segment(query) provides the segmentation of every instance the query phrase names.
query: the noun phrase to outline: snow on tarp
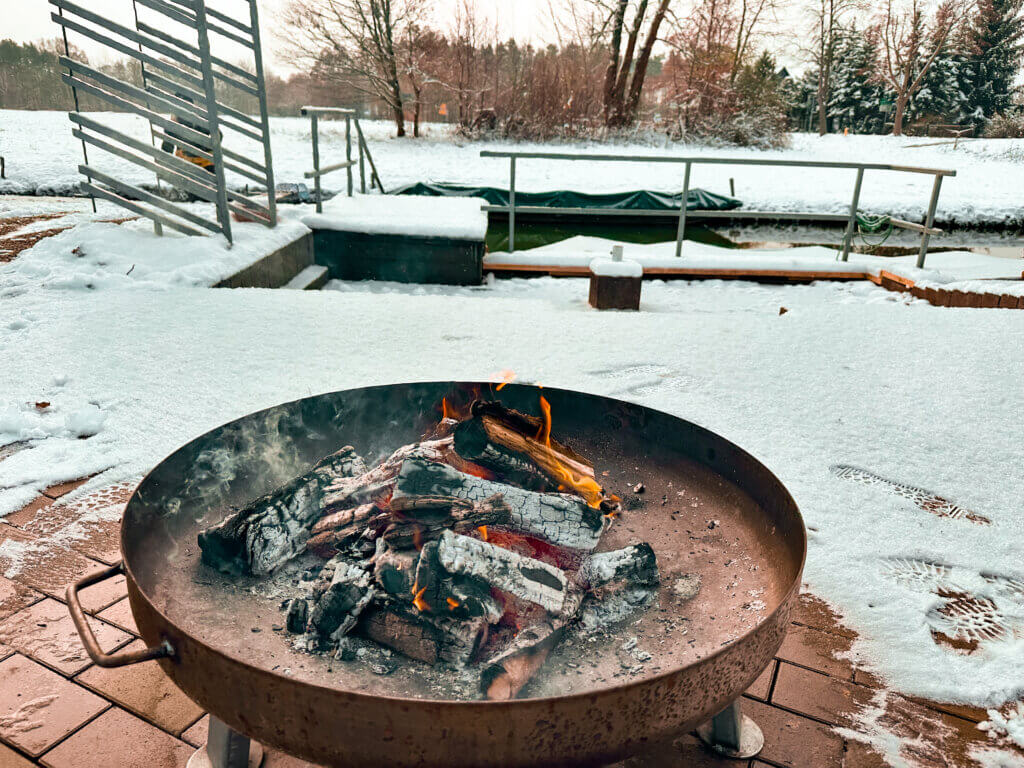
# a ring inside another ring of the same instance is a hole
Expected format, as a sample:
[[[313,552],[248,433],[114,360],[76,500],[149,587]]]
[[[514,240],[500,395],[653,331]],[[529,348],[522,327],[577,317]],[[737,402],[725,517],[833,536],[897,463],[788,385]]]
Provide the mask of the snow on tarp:
[[[643,267],[639,262],[631,260],[624,260],[616,261],[611,258],[600,257],[592,260],[589,265],[590,272],[595,275],[609,277],[641,278],[643,275]]]
[[[518,206],[562,207],[591,209],[596,208],[608,208],[620,210],[663,210],[669,213],[680,209],[682,195],[648,190],[602,193],[587,193],[570,190],[558,190],[546,192],[528,192],[517,189],[516,200]],[[492,205],[509,206],[509,189],[486,186],[471,186],[439,182],[418,182],[393,190],[392,194],[418,196],[466,196],[482,198]],[[730,210],[739,208],[742,204],[740,200],[697,188],[688,190],[687,211],[708,210]]]
[[[340,195],[323,204],[323,214],[308,214],[301,219],[310,228],[362,233],[446,238],[460,240],[485,240],[488,221],[487,213],[480,209],[486,202],[478,198],[455,197],[449,198],[415,197],[388,195],[357,195],[350,197]]]
[[[41,241],[8,264],[0,264],[0,295],[29,287],[93,290],[120,287],[211,286],[308,233],[309,229],[295,219],[283,217],[277,227],[271,229],[256,223],[231,223],[235,243],[231,247],[223,236],[184,236],[166,229],[162,237],[155,235],[150,220],[139,219],[119,224],[88,221]],[[202,212],[212,217],[212,206]]]

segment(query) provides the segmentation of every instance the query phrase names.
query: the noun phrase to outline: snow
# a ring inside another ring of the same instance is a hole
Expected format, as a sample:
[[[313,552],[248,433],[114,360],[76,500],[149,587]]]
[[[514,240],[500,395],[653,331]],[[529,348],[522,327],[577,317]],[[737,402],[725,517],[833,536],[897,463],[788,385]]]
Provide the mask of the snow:
[[[0,264],[0,298],[32,288],[92,290],[126,287],[153,289],[171,286],[210,286],[248,266],[262,257],[308,234],[310,230],[286,211],[276,229],[269,229],[257,223],[233,223],[234,245],[230,245],[222,236],[188,237],[166,230],[164,237],[156,237],[148,220],[140,219],[119,224],[98,222],[89,213],[48,221],[48,226],[64,226],[78,221],[82,223],[41,242],[8,264]],[[212,206],[193,204],[191,208],[213,217]],[[15,317],[7,327],[19,330],[27,320]]]
[[[988,732],[991,737],[1001,740],[1005,740],[1024,748],[1024,702],[1016,702],[1008,706],[1005,713],[995,709],[988,710],[989,720],[979,726]]]
[[[639,262],[627,259],[616,261],[610,258],[597,258],[590,261],[589,268],[592,274],[600,276],[611,277],[642,278],[643,274],[643,267]]]
[[[401,196],[389,195],[356,195],[350,197],[339,195],[323,205],[323,214],[307,214],[301,219],[309,228],[376,234],[386,234],[484,241],[488,226],[488,214],[480,208],[488,203],[481,198]]]
[[[860,634],[852,652],[857,661],[908,694],[994,706],[1024,694],[1024,620],[1020,607],[979,575],[990,572],[1023,579],[1019,548],[1024,526],[1015,504],[1024,449],[1010,415],[1024,409],[1022,338],[1024,313],[966,312],[938,308],[863,282],[778,286],[710,281],[647,282],[644,311],[627,315],[591,311],[584,279],[500,280],[475,288],[332,282],[328,291],[206,290],[171,270],[168,282],[98,279],[95,290],[73,290],[79,280],[60,281],[50,242],[14,261],[52,264],[37,284],[27,280],[0,300],[0,328],[19,328],[0,333],[0,410],[13,425],[0,443],[28,438],[29,447],[0,462],[0,514],[13,511],[49,484],[99,472],[85,490],[138,477],[175,448],[214,426],[259,408],[318,392],[401,380],[484,379],[501,368],[515,370],[523,380],[616,396],[673,412],[725,435],[764,460],[793,491],[810,529],[806,587],[829,601]],[[892,563],[899,558],[954,564],[958,583],[997,602],[1014,631],[968,657],[935,644],[927,618],[939,598],[894,577]],[[991,526],[936,517],[879,487],[856,485],[828,472],[837,462],[854,464],[900,481],[934,490],[991,519]],[[94,235],[127,259],[121,227],[97,233],[93,223],[61,236],[65,248]],[[105,416],[95,436],[78,440],[67,417],[93,403]],[[48,400],[51,411],[36,414],[30,404]],[[569,337],[582,341],[569,346],[552,341]]]
[[[1018,190],[1024,187],[1024,140],[961,140],[958,145],[916,146],[936,143],[916,137],[793,134],[789,149],[766,151],[743,148],[729,149],[672,143],[659,136],[613,146],[616,153],[894,163],[957,170],[957,176],[944,180],[937,215],[938,222],[965,225],[1023,223],[1024,214]],[[362,124],[381,178],[388,189],[423,180],[508,186],[508,161],[478,157],[482,149],[518,149],[524,151],[551,151],[552,145],[494,141],[470,142],[451,136],[448,125],[427,125],[424,138],[393,138],[393,125],[368,120]],[[66,113],[0,110],[0,153],[7,157],[9,180],[0,182],[0,192],[67,193],[79,180],[76,169],[81,160],[81,145],[73,139]],[[690,185],[725,194],[733,177],[737,194],[747,208],[847,213],[856,171],[848,170],[710,165],[694,165]],[[568,188],[596,192],[648,189],[676,192],[682,187],[682,166],[670,164],[555,162],[522,160],[517,165],[517,188],[526,192]],[[910,220],[923,220],[933,177],[919,174],[867,171],[860,206],[870,213],[886,213]],[[301,117],[273,117],[271,123],[276,180],[299,182],[312,165],[309,120]],[[325,165],[344,158],[344,124],[320,121],[321,153]],[[152,183],[152,175],[119,159],[96,153],[99,168],[136,183]],[[98,119],[140,139],[149,142],[148,123],[135,116],[105,113]],[[609,152],[609,144],[570,142],[559,148],[569,151]],[[325,176],[325,185],[336,190],[344,187],[344,172]],[[38,152],[39,136],[46,136],[47,152]],[[229,175],[229,181],[240,186],[247,180]]]

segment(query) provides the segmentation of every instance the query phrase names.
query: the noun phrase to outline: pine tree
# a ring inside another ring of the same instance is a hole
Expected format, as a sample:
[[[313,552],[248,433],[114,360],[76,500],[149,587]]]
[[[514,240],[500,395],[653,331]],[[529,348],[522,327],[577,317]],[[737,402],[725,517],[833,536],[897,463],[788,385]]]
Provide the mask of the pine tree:
[[[828,106],[828,112],[835,130],[848,129],[856,133],[879,133],[883,131],[884,117],[881,111],[881,102],[886,90],[871,75],[877,56],[875,42],[853,25],[841,29],[838,34],[836,62],[833,66],[833,87]]]
[[[1017,89],[1015,83],[1024,55],[1024,18],[1022,14],[1024,0],[980,0],[973,27],[973,38],[974,50],[970,59],[970,76],[967,93],[968,101],[967,110],[974,120],[979,123],[1005,111],[1013,104]]]
[[[958,124],[967,123],[973,110],[969,96],[974,69],[971,59],[973,29],[966,23],[961,23],[944,41],[917,94],[913,98],[909,114],[913,120],[924,120],[933,119],[940,122]]]

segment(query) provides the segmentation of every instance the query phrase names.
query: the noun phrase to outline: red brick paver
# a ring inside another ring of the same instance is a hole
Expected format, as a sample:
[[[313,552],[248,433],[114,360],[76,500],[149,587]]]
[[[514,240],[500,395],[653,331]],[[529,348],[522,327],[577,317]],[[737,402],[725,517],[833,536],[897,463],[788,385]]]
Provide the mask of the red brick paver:
[[[128,497],[124,485],[69,501],[66,496],[84,481],[49,488],[27,508],[0,522],[0,541],[14,542],[0,562],[0,606],[0,743],[0,768],[25,768],[36,764],[56,768],[178,768],[205,739],[207,720],[200,708],[178,691],[154,662],[109,671],[88,665],[62,602],[65,583],[116,560],[113,518]],[[880,768],[888,765],[872,744],[865,717],[872,716],[879,733],[901,737],[898,759],[915,768],[973,768],[970,749],[989,742],[975,724],[986,717],[984,710],[947,703],[911,700],[884,690],[883,680],[839,657],[850,649],[855,636],[821,600],[802,594],[779,657],[752,683],[743,700],[744,711],[760,724],[767,743],[757,761],[728,761],[705,749],[692,733],[619,764],[614,768]],[[122,576],[83,590],[82,602],[98,628],[103,647],[140,647]],[[317,768],[295,758],[268,750],[264,768]],[[837,725],[862,734],[866,744],[836,732]],[[99,520],[103,526],[83,526],[83,515],[89,523]]]
[[[17,654],[0,663],[0,739],[31,756],[37,756],[107,708],[109,703],[26,657]]]
[[[194,748],[123,710],[112,708],[42,758],[41,764],[51,768],[184,768],[193,752]]]
[[[65,605],[48,598],[0,622],[0,641],[41,663],[69,676],[79,672],[89,666],[90,662]],[[125,645],[133,638],[125,632],[98,619],[91,619],[90,624],[103,650],[111,651]]]
[[[106,669],[94,666],[76,677],[76,681],[163,729],[176,735],[180,734],[201,717],[204,711],[176,687],[156,663],[143,663],[125,667]],[[126,650],[137,650],[146,647],[142,640],[136,640]]]

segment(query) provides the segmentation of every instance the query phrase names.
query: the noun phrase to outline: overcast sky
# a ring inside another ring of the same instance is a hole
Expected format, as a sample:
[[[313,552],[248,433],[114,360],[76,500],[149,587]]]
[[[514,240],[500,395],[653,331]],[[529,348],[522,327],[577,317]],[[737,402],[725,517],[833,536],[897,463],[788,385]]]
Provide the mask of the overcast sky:
[[[484,13],[497,21],[503,37],[513,36],[520,40],[547,39],[550,34],[550,25],[547,20],[548,0],[481,0],[477,5]],[[54,7],[44,0],[0,0],[0,39],[11,38],[21,43],[55,36],[59,31],[49,16]],[[276,17],[288,0],[259,0],[265,52],[268,66],[273,69],[283,69],[276,54],[279,43],[273,34]],[[80,5],[131,26],[132,14],[131,0],[77,0]],[[457,0],[434,0],[434,14],[441,26],[445,26],[445,21],[452,18]],[[84,41],[72,35],[72,42],[82,45],[91,55],[101,54],[102,48],[86,45]],[[216,3],[216,7],[226,10],[234,5],[241,5],[237,1]]]

